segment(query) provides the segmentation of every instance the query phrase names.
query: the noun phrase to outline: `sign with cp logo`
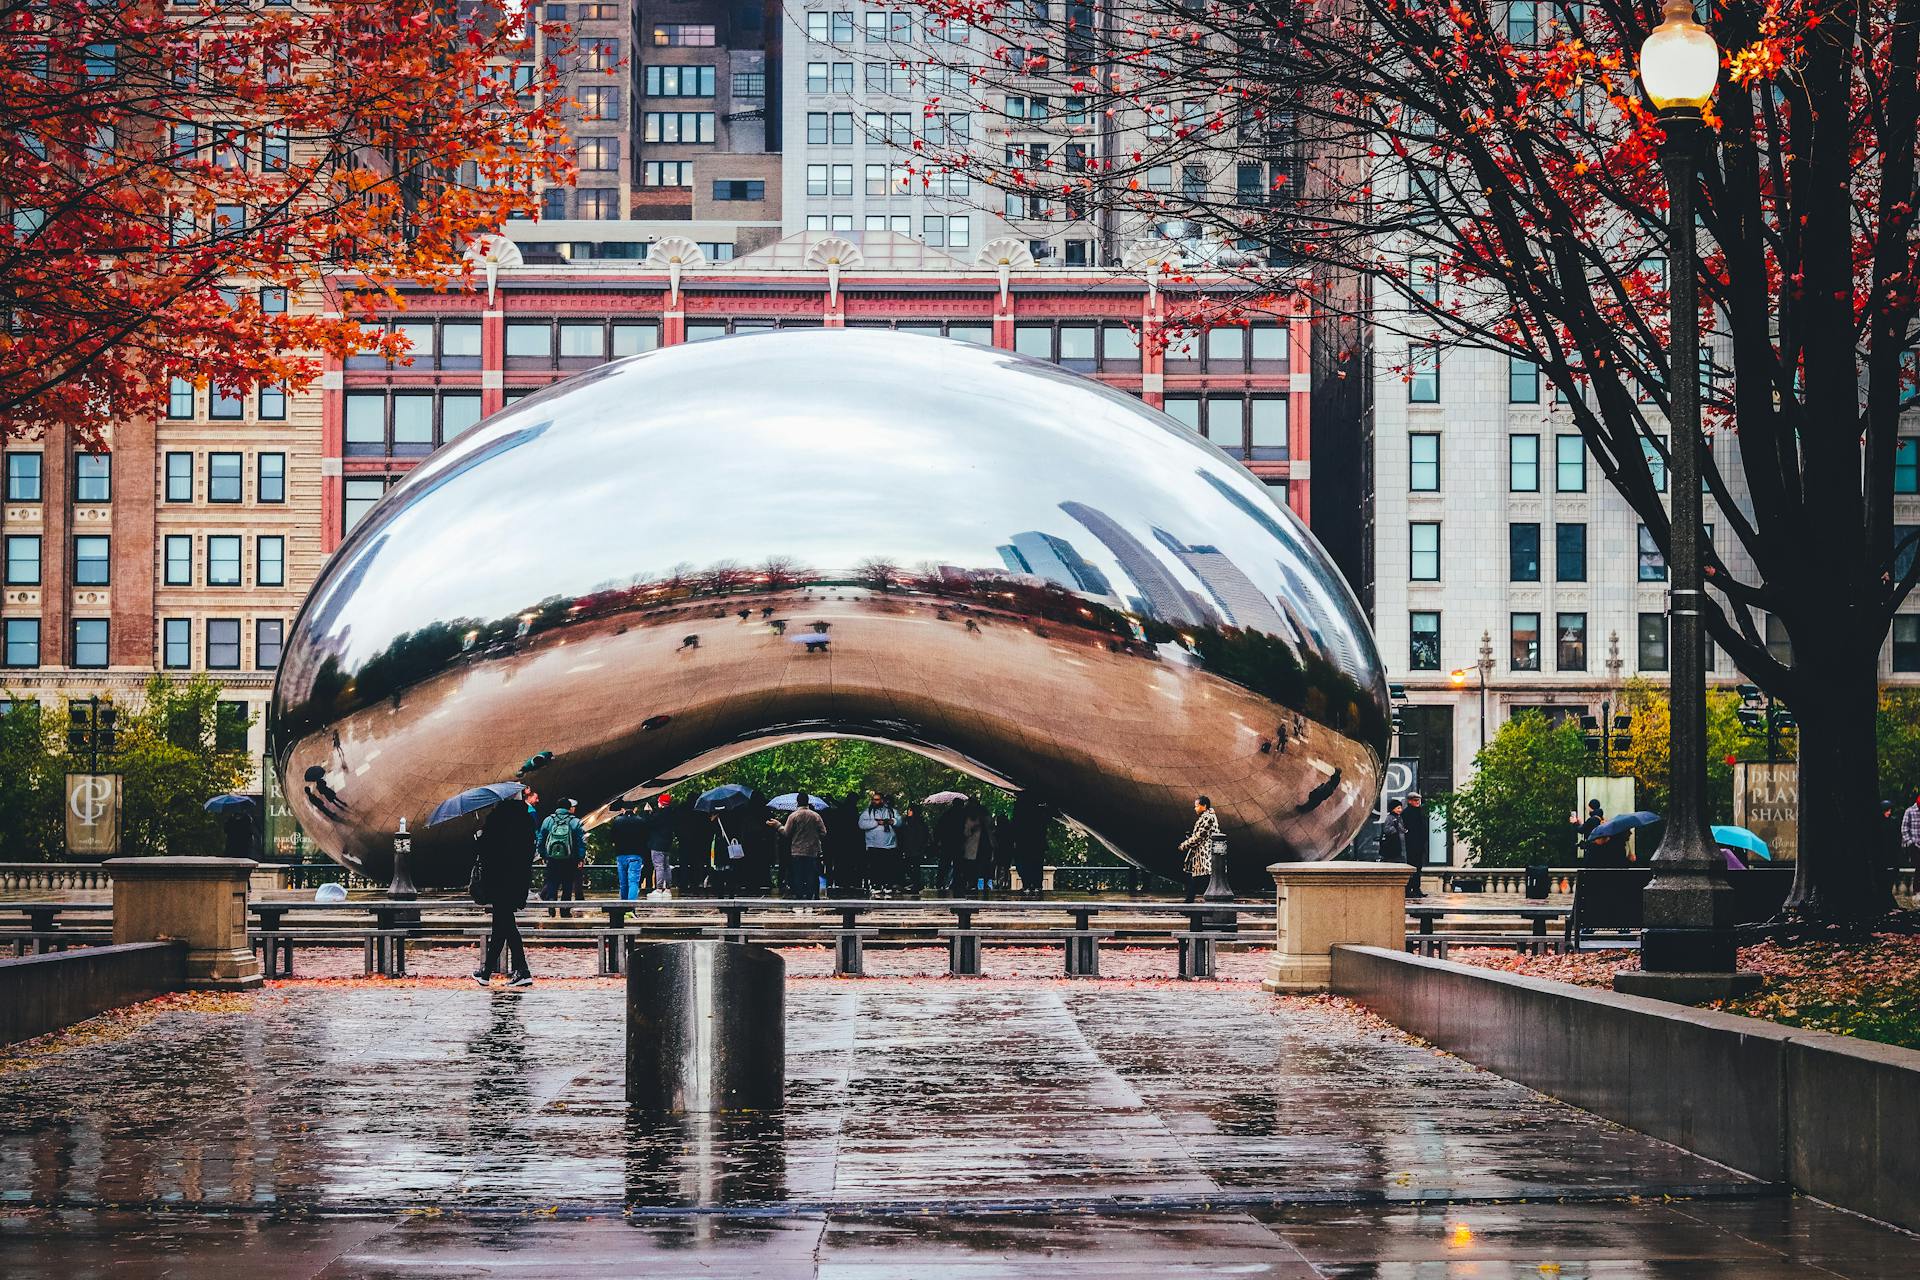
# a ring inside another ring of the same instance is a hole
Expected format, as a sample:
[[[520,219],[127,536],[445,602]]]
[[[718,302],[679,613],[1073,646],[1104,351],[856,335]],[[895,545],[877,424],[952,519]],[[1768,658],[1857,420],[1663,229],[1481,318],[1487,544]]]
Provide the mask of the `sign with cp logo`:
[[[116,855],[120,852],[121,826],[121,776],[116,774],[69,774],[66,778],[65,824],[67,849],[71,854],[102,856]]]

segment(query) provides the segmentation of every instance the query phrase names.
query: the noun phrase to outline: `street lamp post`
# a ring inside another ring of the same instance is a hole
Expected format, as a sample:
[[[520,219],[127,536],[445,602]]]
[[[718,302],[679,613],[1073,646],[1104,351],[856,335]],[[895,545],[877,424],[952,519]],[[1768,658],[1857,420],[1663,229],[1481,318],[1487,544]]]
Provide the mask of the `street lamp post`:
[[[1704,108],[1711,102],[1719,76],[1719,51],[1710,34],[1695,21],[1692,0],[1667,0],[1661,25],[1647,38],[1640,55],[1640,79],[1666,133],[1661,155],[1669,191],[1672,258],[1670,269],[1669,419],[1671,448],[1671,574],[1670,799],[1663,838],[1651,862],[1655,875],[1644,891],[1641,969],[1615,973],[1617,990],[1691,1003],[1738,994],[1758,985],[1758,975],[1736,973],[1737,947],[1731,926],[1731,890],[1724,877],[1725,864],[1710,833],[1707,814],[1703,604],[1700,546],[1701,514],[1699,468],[1700,415],[1694,194],[1697,167],[1705,142]]]
[[[1470,671],[1477,671],[1479,696],[1479,746],[1483,752],[1487,744],[1487,699],[1488,679],[1494,665],[1494,661],[1490,633],[1483,631],[1477,662],[1473,668],[1454,669],[1450,674],[1455,686],[1463,686]]]

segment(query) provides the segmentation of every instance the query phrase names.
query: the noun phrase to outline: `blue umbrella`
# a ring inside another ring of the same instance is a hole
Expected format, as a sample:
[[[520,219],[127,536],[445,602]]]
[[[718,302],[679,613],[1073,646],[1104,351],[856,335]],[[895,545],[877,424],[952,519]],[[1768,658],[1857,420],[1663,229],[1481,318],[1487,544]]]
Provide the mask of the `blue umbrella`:
[[[254,802],[249,796],[229,793],[217,796],[207,801],[202,808],[209,813],[224,814],[231,811],[243,809],[250,811],[254,809]]]
[[[716,813],[729,811],[745,807],[754,801],[755,794],[752,788],[737,784],[724,784],[699,795],[694,804],[695,811]]]
[[[1617,836],[1633,829],[1662,821],[1661,815],[1646,811],[1638,811],[1631,813],[1617,816],[1606,821],[1594,829],[1590,838],[1597,838]]]
[[[774,810],[791,812],[798,807],[798,793],[786,793],[767,802],[767,807]],[[809,795],[809,807],[823,812],[829,809],[829,802],[816,795]]]
[[[519,796],[525,789],[522,783],[514,782],[498,782],[473,788],[441,802],[430,815],[426,825],[431,826],[489,808],[506,800]]]
[[[1749,830],[1741,827],[1728,825],[1715,825],[1710,829],[1718,846],[1750,852],[1763,859],[1771,861],[1771,852],[1766,842]]]

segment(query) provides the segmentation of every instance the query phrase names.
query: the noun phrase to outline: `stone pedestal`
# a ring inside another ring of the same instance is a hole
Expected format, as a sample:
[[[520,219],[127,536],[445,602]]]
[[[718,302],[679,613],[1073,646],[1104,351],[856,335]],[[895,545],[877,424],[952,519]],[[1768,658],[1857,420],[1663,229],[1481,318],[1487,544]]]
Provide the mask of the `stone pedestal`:
[[[187,945],[186,986],[191,989],[241,990],[259,987],[263,981],[261,962],[248,945],[248,891],[254,860],[211,857],[113,858],[104,865],[113,878],[114,898],[113,922],[115,944],[177,939]]]
[[[1403,863],[1329,861],[1275,864],[1267,867],[1277,886],[1276,949],[1263,989],[1283,993],[1323,992],[1329,988],[1332,948],[1338,945],[1364,945],[1404,951],[1406,943],[1405,891],[1410,869]]]

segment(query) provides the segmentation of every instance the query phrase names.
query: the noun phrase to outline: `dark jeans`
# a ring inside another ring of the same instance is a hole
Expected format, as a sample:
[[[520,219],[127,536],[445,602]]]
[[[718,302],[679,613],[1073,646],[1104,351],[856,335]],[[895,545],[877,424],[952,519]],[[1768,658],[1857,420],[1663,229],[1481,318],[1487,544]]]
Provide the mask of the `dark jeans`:
[[[1192,903],[1203,895],[1211,880],[1210,875],[1189,875],[1184,877],[1187,883],[1185,902]]]
[[[795,856],[788,861],[791,872],[788,893],[789,898],[810,900],[819,898],[819,858],[807,856]]]
[[[583,864],[579,859],[563,862],[550,861],[545,864],[540,898],[544,901],[578,901],[582,900],[581,885],[584,878]],[[561,912],[570,916],[570,910]]]
[[[516,907],[495,904],[491,909],[491,918],[482,973],[489,975],[497,971],[504,946],[506,953],[505,957],[511,966],[507,972],[515,976],[528,973],[528,965],[521,936],[515,916]]]

